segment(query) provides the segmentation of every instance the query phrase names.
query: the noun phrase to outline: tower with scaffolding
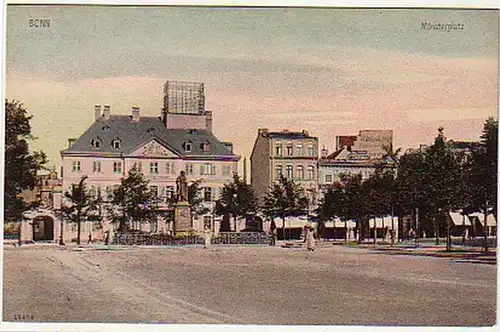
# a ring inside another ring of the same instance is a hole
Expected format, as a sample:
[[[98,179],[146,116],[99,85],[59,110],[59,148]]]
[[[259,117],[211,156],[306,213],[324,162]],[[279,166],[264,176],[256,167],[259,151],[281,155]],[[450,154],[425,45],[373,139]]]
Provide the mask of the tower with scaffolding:
[[[204,83],[183,81],[175,81],[167,80],[164,86],[164,98],[163,103],[162,118],[166,128],[173,129],[204,129],[212,132],[212,112],[205,109]]]
[[[164,86],[164,112],[169,113],[194,114],[201,114],[205,112],[204,83],[181,81],[167,81]]]

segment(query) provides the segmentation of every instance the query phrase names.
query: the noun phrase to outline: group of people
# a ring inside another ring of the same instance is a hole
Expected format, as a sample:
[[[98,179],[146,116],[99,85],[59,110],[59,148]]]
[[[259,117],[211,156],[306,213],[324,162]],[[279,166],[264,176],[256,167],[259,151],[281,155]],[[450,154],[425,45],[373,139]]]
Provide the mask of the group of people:
[[[314,251],[315,249],[316,235],[313,227],[309,225],[305,225],[304,228],[303,235],[304,233],[304,241],[309,252],[310,251]],[[270,245],[274,246],[276,245],[277,237],[277,228],[275,222],[273,221],[275,220],[271,221],[270,229],[271,241]]]

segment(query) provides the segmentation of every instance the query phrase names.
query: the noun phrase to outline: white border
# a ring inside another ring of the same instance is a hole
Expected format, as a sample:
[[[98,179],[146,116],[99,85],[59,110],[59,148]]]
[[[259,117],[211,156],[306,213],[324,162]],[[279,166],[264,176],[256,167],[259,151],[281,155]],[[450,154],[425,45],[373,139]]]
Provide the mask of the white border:
[[[213,0],[209,1],[183,0],[172,1],[152,0],[143,1],[123,0],[82,0],[78,1],[50,0],[41,1],[37,0],[28,1],[16,0],[7,0],[0,10],[0,16],[2,20],[2,37],[5,41],[6,27],[6,15],[5,6],[9,4],[23,4],[40,5],[44,4],[57,5],[68,5],[72,4],[87,5],[117,5],[160,6],[172,5],[185,6],[223,6],[246,7],[252,6],[271,7],[287,6],[292,7],[340,7],[373,8],[428,8],[479,9],[483,8],[492,9],[500,9],[500,2],[496,0],[483,0],[479,1],[463,0],[442,0],[431,2],[423,2],[403,0],[384,1],[368,0],[333,1],[295,0],[252,1],[244,0],[222,1]],[[496,331],[496,327],[461,328],[441,327],[391,327],[383,326],[379,327],[357,326],[306,326],[232,325],[178,325],[156,324],[114,324],[72,323],[15,323],[5,322],[0,321],[0,331],[120,331],[186,331],[190,330],[217,331],[257,331],[261,332],[274,331],[350,331],[357,329],[368,331],[384,331],[397,329],[408,331],[455,331],[459,330],[471,332]],[[2,57],[0,68],[2,75],[2,99],[5,100],[5,42],[0,45],[0,53]],[[0,247],[0,283],[3,287],[3,226],[0,235],[1,242]],[[500,319],[498,308],[500,301],[498,286],[500,274],[497,267],[497,323]],[[3,225],[3,190],[0,190],[0,219]],[[0,181],[3,189],[4,169],[0,166]],[[0,151],[0,165],[4,165],[4,149]],[[4,113],[2,113],[0,123],[4,129]],[[0,143],[4,147],[4,134],[0,135]],[[3,310],[3,300],[0,306]],[[1,310],[0,317],[4,316]]]

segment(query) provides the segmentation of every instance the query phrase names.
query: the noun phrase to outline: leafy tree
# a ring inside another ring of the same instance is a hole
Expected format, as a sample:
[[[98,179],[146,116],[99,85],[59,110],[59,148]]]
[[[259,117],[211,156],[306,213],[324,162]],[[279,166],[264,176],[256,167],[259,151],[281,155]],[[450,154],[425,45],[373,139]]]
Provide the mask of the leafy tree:
[[[281,176],[278,183],[273,184],[269,193],[264,197],[264,201],[262,207],[264,214],[272,219],[277,216],[281,217],[283,223],[282,227],[284,238],[285,236],[285,226],[287,217],[305,215],[307,211],[309,203],[305,195],[305,190],[299,185],[293,182],[293,180],[289,180],[282,176]]]
[[[27,111],[19,101],[10,101],[5,100],[5,168],[4,179],[5,183],[4,188],[4,217],[6,221],[17,221],[22,219],[22,213],[28,208],[20,196],[23,190],[31,189],[35,186],[37,171],[41,169],[47,162],[46,156],[42,151],[37,151],[30,153],[29,149],[28,142],[35,139],[31,134],[31,128],[30,121],[33,117],[27,115]]]
[[[487,216],[492,211],[496,217],[497,201],[497,172],[498,152],[497,148],[498,140],[498,122],[491,117],[485,121],[481,137],[481,146],[477,151],[473,151],[473,160],[470,171],[470,180],[473,188],[473,204],[476,209],[484,213],[484,224],[485,232],[484,251],[488,252],[487,233]]]
[[[344,207],[343,211],[343,218],[346,220],[355,220],[359,234],[358,239],[358,243],[362,242],[364,238],[364,230],[366,227],[367,217],[369,214],[369,207],[367,204],[367,199],[368,195],[367,192],[368,186],[363,185],[362,177],[361,174],[341,174],[341,182],[343,189],[343,203]]]
[[[71,192],[65,192],[64,196],[68,204],[62,204],[60,213],[64,220],[77,223],[77,244],[81,245],[81,221],[84,220],[95,207],[98,202],[97,200],[93,200],[89,192],[85,183],[87,176],[82,176],[82,177],[78,184],[73,186]]]
[[[316,219],[318,223],[318,232],[321,237],[324,227],[324,223],[333,219],[334,223],[334,233],[335,231],[335,218],[342,218],[344,209],[345,209],[344,202],[343,191],[339,184],[338,186],[329,188],[322,199],[321,199],[315,212],[317,216]],[[346,231],[346,236],[345,240],[347,241],[347,228]]]
[[[127,178],[122,178],[120,186],[114,191],[112,196],[108,198],[111,204],[108,208],[114,222],[119,222],[118,231],[126,231],[131,223],[136,222],[147,222],[156,217],[155,205],[157,201],[155,195],[148,186],[149,181],[145,180],[142,174],[134,166],[128,173]]]
[[[251,186],[246,183],[235,173],[233,176],[233,181],[227,184],[225,184],[222,191],[220,200],[216,202],[216,208],[215,213],[218,215],[228,215],[232,216],[235,222],[240,217],[245,217],[256,212],[257,208],[257,200],[251,187]],[[228,225],[221,224],[221,231],[228,231]]]

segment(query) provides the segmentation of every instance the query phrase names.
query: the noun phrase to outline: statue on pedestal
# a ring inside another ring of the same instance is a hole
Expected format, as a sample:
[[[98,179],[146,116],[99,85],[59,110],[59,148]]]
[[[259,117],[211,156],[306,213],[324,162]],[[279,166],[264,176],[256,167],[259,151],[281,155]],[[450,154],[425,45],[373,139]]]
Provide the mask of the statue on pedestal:
[[[174,212],[174,233],[187,231],[192,228],[192,224],[191,213],[189,204],[188,199],[188,188],[187,179],[184,171],[181,171],[179,175],[176,180],[176,192],[177,196],[176,201]]]
[[[177,177],[176,181],[177,189],[176,187],[177,193],[177,202],[187,202],[188,200],[188,188],[186,176],[184,171],[181,171],[179,176]]]

